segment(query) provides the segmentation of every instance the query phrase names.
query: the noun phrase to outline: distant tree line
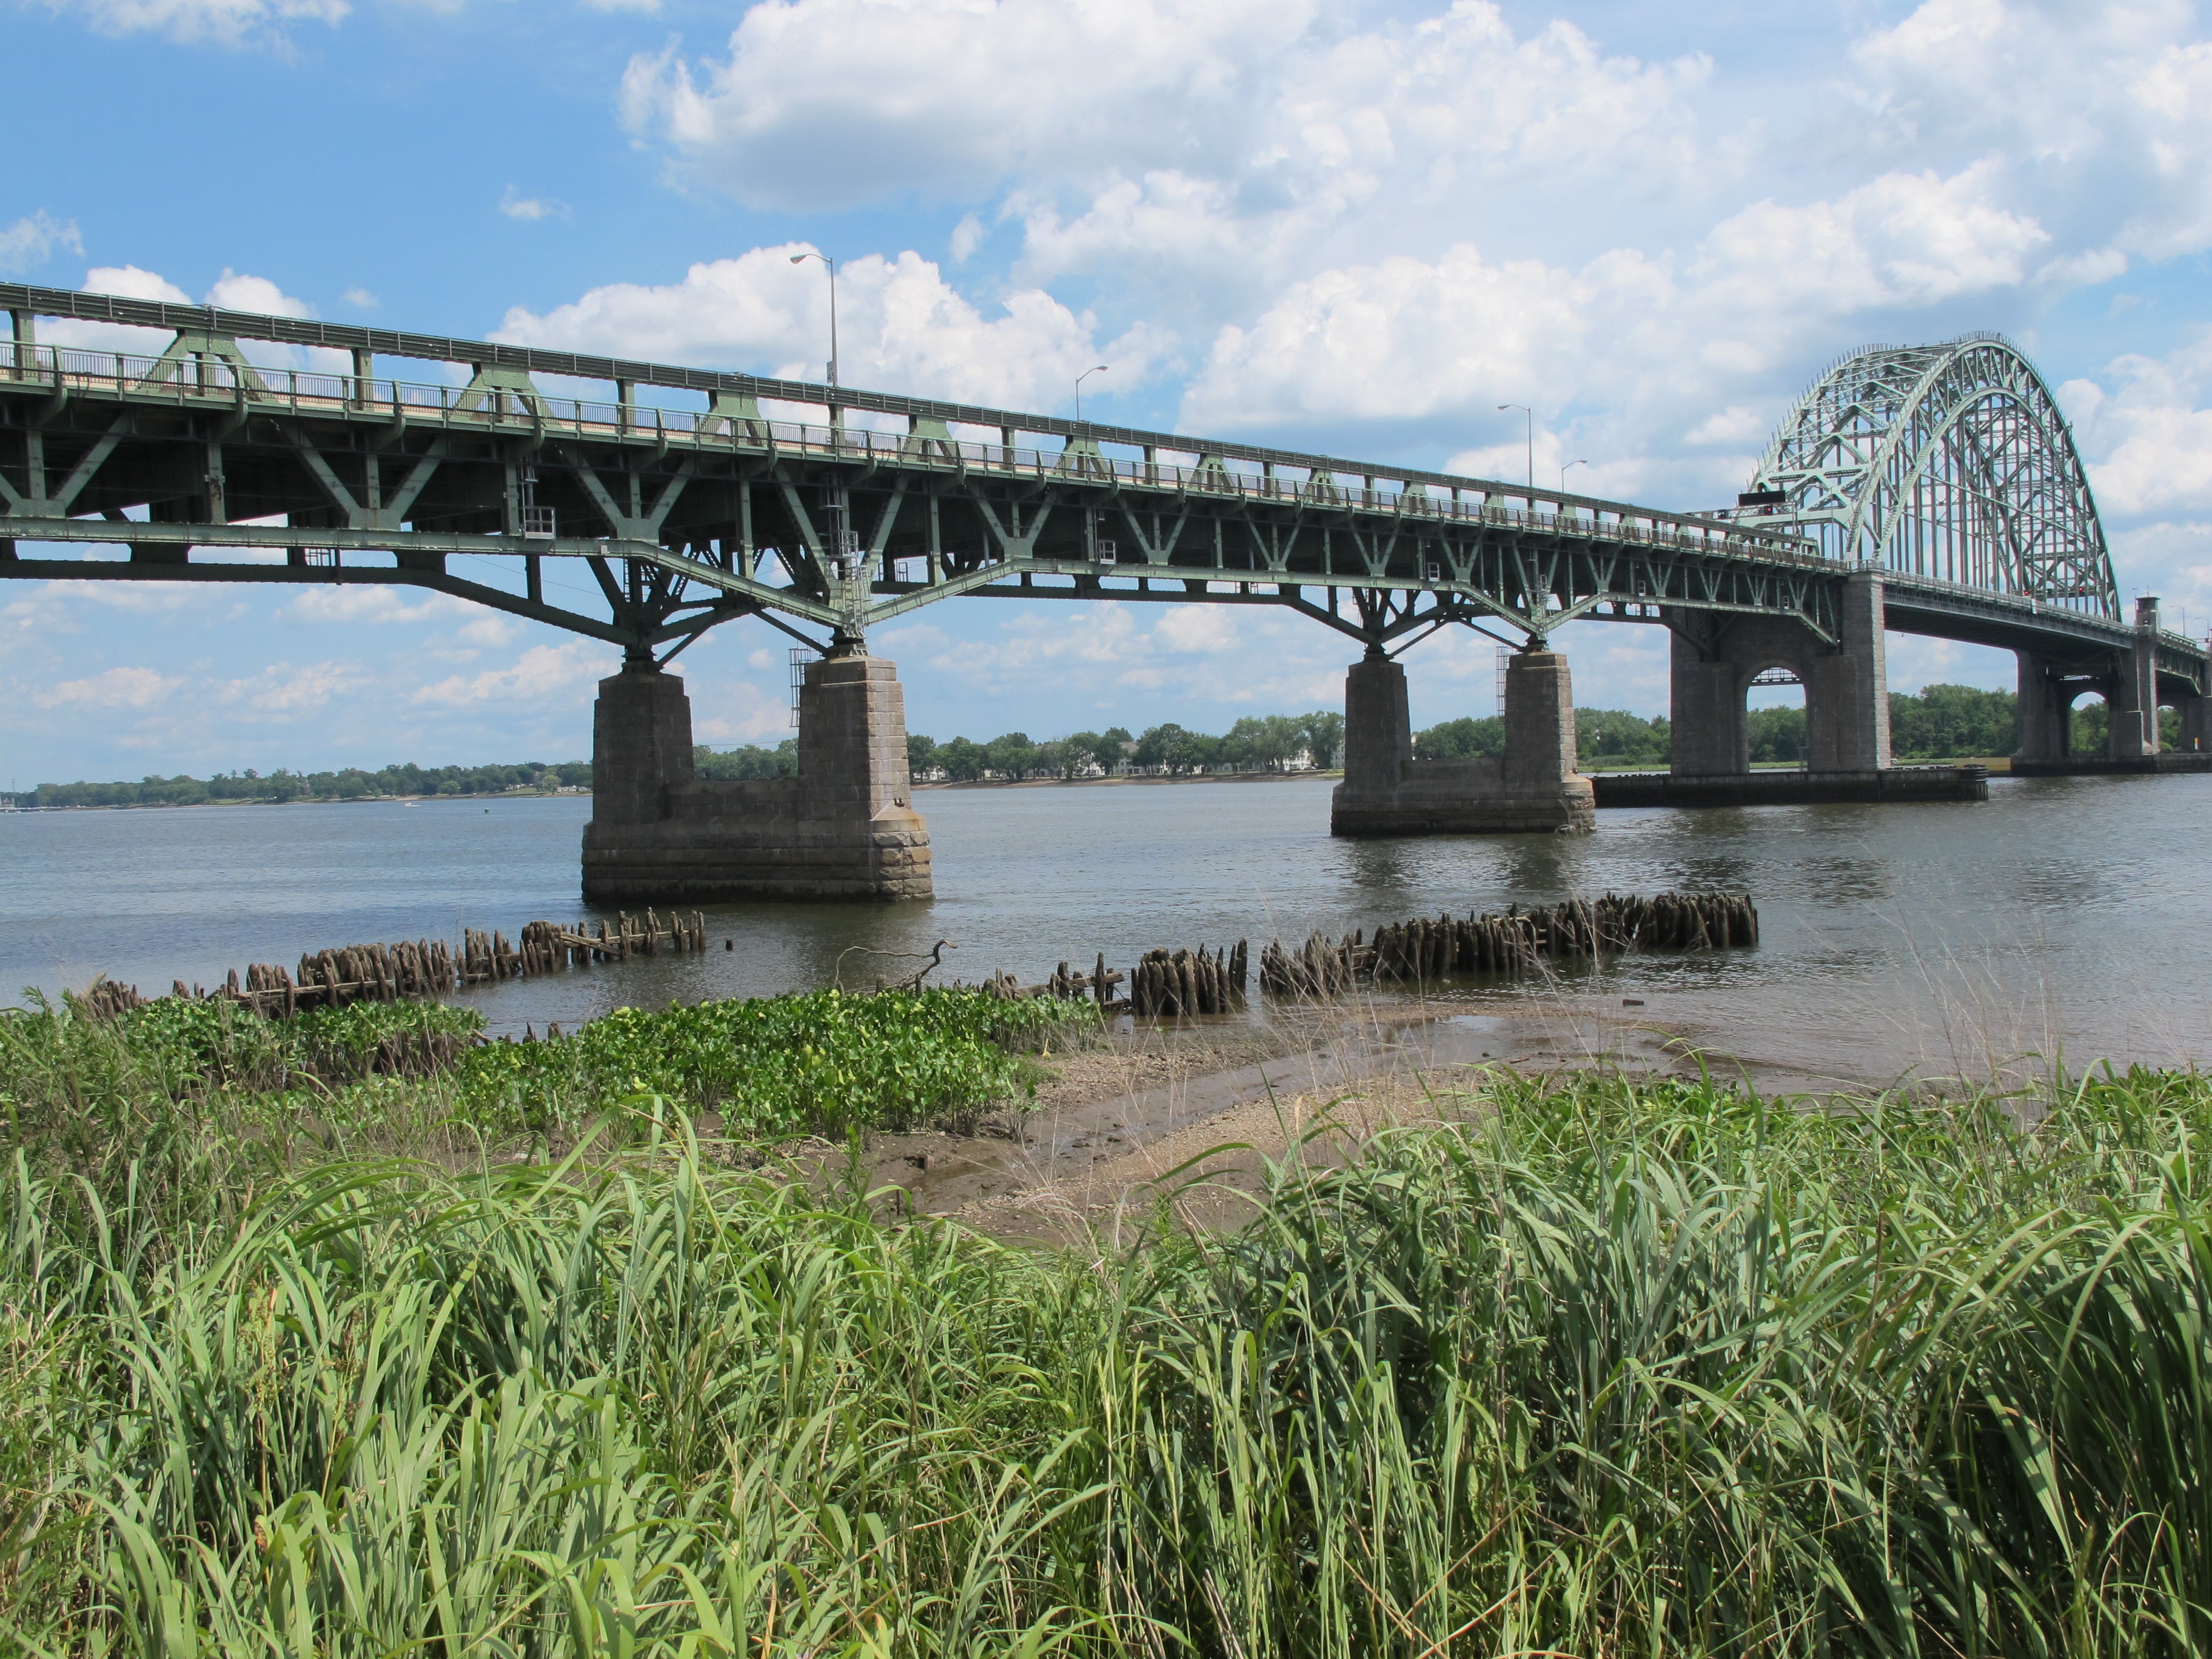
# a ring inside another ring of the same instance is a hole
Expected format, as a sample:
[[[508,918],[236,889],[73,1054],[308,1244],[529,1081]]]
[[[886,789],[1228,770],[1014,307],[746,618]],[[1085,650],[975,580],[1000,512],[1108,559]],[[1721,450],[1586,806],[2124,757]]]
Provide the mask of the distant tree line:
[[[1335,768],[1341,763],[1344,721],[1340,713],[1318,711],[1301,715],[1248,716],[1217,737],[1163,723],[1134,736],[1119,726],[1039,742],[1018,731],[981,743],[958,737],[941,744],[919,733],[908,738],[910,769],[916,781],[1063,779],[1132,773],[1181,775]],[[428,767],[410,763],[307,773],[236,771],[207,778],[148,776],[136,782],[43,783],[15,797],[25,807],[109,807],[359,800],[394,797],[467,797],[591,787],[590,763]],[[1938,684],[1916,695],[1890,693],[1892,748],[1899,761],[2003,757],[2016,748],[2017,711],[2014,693]],[[1598,769],[1665,767],[1670,756],[1670,722],[1608,708],[1576,710],[1577,748],[1583,765]],[[788,738],[775,746],[695,750],[696,776],[720,781],[793,776],[798,769],[798,742]],[[1504,722],[1492,716],[1446,720],[1414,735],[1417,757],[1460,759],[1502,755]],[[1753,763],[1802,763],[1807,742],[1802,707],[1751,710],[1747,718]],[[2105,705],[2092,702],[2073,712],[2072,746],[2076,754],[2102,753],[2108,727]],[[2181,743],[2179,715],[2161,711],[2161,745],[2171,750]]]
[[[16,797],[20,805],[41,807],[184,806],[219,803],[246,804],[366,799],[399,796],[466,797],[591,786],[592,769],[588,761],[571,763],[424,768],[412,763],[390,765],[374,772],[356,769],[303,773],[280,769],[265,775],[252,769],[208,777],[149,775],[137,781],[45,783]]]
[[[2017,710],[2014,693],[1937,684],[1914,694],[1889,694],[1893,757],[1900,761],[2008,757],[2017,746]],[[1670,757],[1670,726],[1665,716],[1648,720],[1619,710],[1578,708],[1576,712],[1577,749],[1583,765],[1594,768],[1663,767]],[[1802,706],[1751,709],[1746,719],[1753,763],[1802,764],[1806,752],[1806,716]],[[1494,717],[1448,720],[1415,735],[1415,754],[1421,758],[1460,759],[1503,754],[1504,721]],[[2074,713],[2073,747],[2076,753],[2101,753],[2106,744],[2106,713],[2102,703],[2089,703]],[[2179,716],[2169,709],[2161,715],[2163,745],[2179,746]]]
[[[909,772],[917,781],[1015,781],[1139,774],[1178,775],[1333,769],[1340,763],[1344,720],[1340,713],[1317,711],[1305,714],[1246,717],[1219,736],[1194,732],[1170,722],[1134,735],[1120,726],[1039,741],[1018,730],[981,743],[963,737],[940,744],[923,734],[908,735]],[[787,738],[774,748],[750,746],[720,751],[702,747],[695,751],[695,771],[701,778],[736,780],[796,775],[797,741]]]

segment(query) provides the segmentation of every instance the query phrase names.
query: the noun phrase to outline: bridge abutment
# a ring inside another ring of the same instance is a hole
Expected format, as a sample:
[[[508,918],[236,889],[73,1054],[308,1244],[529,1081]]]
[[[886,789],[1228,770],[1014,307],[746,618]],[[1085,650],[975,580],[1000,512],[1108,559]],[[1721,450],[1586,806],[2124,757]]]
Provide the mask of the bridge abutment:
[[[1577,774],[1571,677],[1564,654],[1526,649],[1509,659],[1504,698],[1504,755],[1461,761],[1419,760],[1413,757],[1404,669],[1379,653],[1352,666],[1346,676],[1345,777],[1332,796],[1332,834],[1350,836],[1572,831],[1593,829],[1595,808],[1591,781]]]
[[[594,805],[583,846],[583,896],[593,902],[702,902],[753,898],[890,901],[932,896],[929,840],[924,819],[911,806],[902,690],[888,660],[853,654],[811,664],[800,694],[799,770],[794,779],[700,781],[693,766],[690,702],[679,678],[656,668],[630,666],[601,682],[594,722]]]

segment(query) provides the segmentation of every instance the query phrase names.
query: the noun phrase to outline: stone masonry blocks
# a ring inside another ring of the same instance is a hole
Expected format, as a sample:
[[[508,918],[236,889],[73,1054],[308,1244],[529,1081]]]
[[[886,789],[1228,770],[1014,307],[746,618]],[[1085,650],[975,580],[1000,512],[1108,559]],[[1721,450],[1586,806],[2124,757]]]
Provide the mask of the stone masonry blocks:
[[[927,823],[911,805],[902,694],[891,662],[853,655],[811,664],[800,693],[799,771],[796,778],[736,781],[699,781],[692,770],[689,703],[679,678],[657,670],[629,670],[602,682],[594,721],[595,811],[583,842],[584,894],[592,902],[714,901],[743,898],[901,901],[933,896]]]
[[[1824,773],[1869,773],[1887,769],[1892,763],[1887,690],[1882,579],[1878,572],[1858,572],[1845,579],[1840,641],[1832,647],[1801,623],[1782,617],[1696,618],[1696,629],[1678,628],[1671,641],[1671,772],[1679,776],[1717,776],[1746,773],[1750,768],[1746,694],[1753,678],[1770,667],[1784,667],[1795,674],[1805,690],[1808,770]]]
[[[1346,675],[1346,778],[1332,796],[1332,833],[1349,836],[1581,831],[1595,827],[1595,801],[1590,781],[1577,774],[1571,680],[1564,656],[1545,651],[1523,651],[1509,664],[1505,704],[1506,746],[1504,758],[1449,762],[1413,758],[1404,672],[1398,664],[1376,656],[1354,665]]]

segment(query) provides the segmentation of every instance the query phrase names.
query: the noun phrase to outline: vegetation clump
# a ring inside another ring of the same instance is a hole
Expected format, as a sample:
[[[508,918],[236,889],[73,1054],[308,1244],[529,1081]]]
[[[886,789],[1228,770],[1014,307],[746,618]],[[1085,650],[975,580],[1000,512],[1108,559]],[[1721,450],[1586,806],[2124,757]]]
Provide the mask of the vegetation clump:
[[[2212,1644],[2212,1084],[2138,1071],[2080,1080],[2045,1100],[1774,1102],[1713,1084],[1486,1074],[1429,1126],[1383,1132],[1348,1163],[1269,1170],[1251,1222],[1222,1236],[1161,1224],[1132,1249],[1043,1252],[883,1212],[864,1192],[727,1167],[658,1098],[630,1107],[668,1132],[650,1146],[443,1163],[331,1148],[277,1175],[208,1161],[211,1179],[154,1200],[138,1157],[64,1171],[19,1143],[0,1194],[0,1620],[19,1651],[173,1656],[967,1654],[2191,1655]],[[606,1075],[657,1063],[647,1027],[607,1035]],[[659,1042],[743,1044],[756,1036],[670,1024]],[[690,1089],[713,1067],[679,1059],[667,1079]]]
[[[1030,1086],[1018,1052],[1050,1031],[1096,1018],[1087,1006],[1042,1000],[1004,1001],[971,989],[941,988],[854,996],[833,989],[756,1000],[714,1001],[654,1012],[621,1008],[567,1036],[532,1043],[487,1045],[467,1054],[457,1079],[459,1099],[474,1115],[541,1120],[549,1103],[568,1102],[570,1117],[636,1094],[664,1097],[685,1111],[718,1113],[724,1133],[764,1139],[805,1133],[840,1139],[855,1129],[902,1130],[935,1121],[969,1126],[986,1107],[1024,1093]]]

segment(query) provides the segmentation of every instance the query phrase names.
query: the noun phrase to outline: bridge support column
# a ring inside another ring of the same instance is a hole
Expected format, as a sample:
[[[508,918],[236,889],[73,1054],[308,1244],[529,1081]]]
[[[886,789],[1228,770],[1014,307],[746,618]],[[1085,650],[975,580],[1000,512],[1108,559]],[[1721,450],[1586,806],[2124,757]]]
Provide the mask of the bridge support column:
[[[1505,752],[1502,757],[1455,761],[1416,760],[1413,752],[1404,670],[1377,653],[1350,669],[1346,679],[1345,779],[1332,795],[1332,833],[1349,836],[1571,831],[1588,831],[1595,826],[1595,800],[1590,780],[1577,774],[1571,677],[1563,654],[1526,649],[1510,659],[1505,691]]]
[[[2143,596],[2137,599],[2134,637],[2108,699],[2108,753],[2112,759],[2126,759],[2156,756],[2160,744],[2156,677],[2156,638],[2159,628],[2159,599],[2154,596]]]
[[[823,659],[809,666],[800,697],[799,776],[729,782],[696,780],[693,770],[690,704],[680,678],[655,668],[630,666],[601,682],[594,725],[594,807],[583,846],[583,892],[592,902],[699,902],[753,898],[899,900],[933,896],[927,824],[911,807],[902,694],[890,661],[855,655]]]
[[[2197,754],[2212,753],[2212,695],[2185,694],[2175,698],[2181,725],[2179,751]]]
[[[1886,674],[1883,580],[1880,573],[1862,571],[1845,579],[1842,611],[1842,637],[1837,650],[1811,654],[1806,665],[1807,769],[1814,773],[1884,771],[1893,764]]]
[[[2016,651],[2018,730],[2014,759],[2019,762],[2046,763],[2063,761],[2069,753],[2070,708],[2062,676],[2048,660],[2033,652]]]

